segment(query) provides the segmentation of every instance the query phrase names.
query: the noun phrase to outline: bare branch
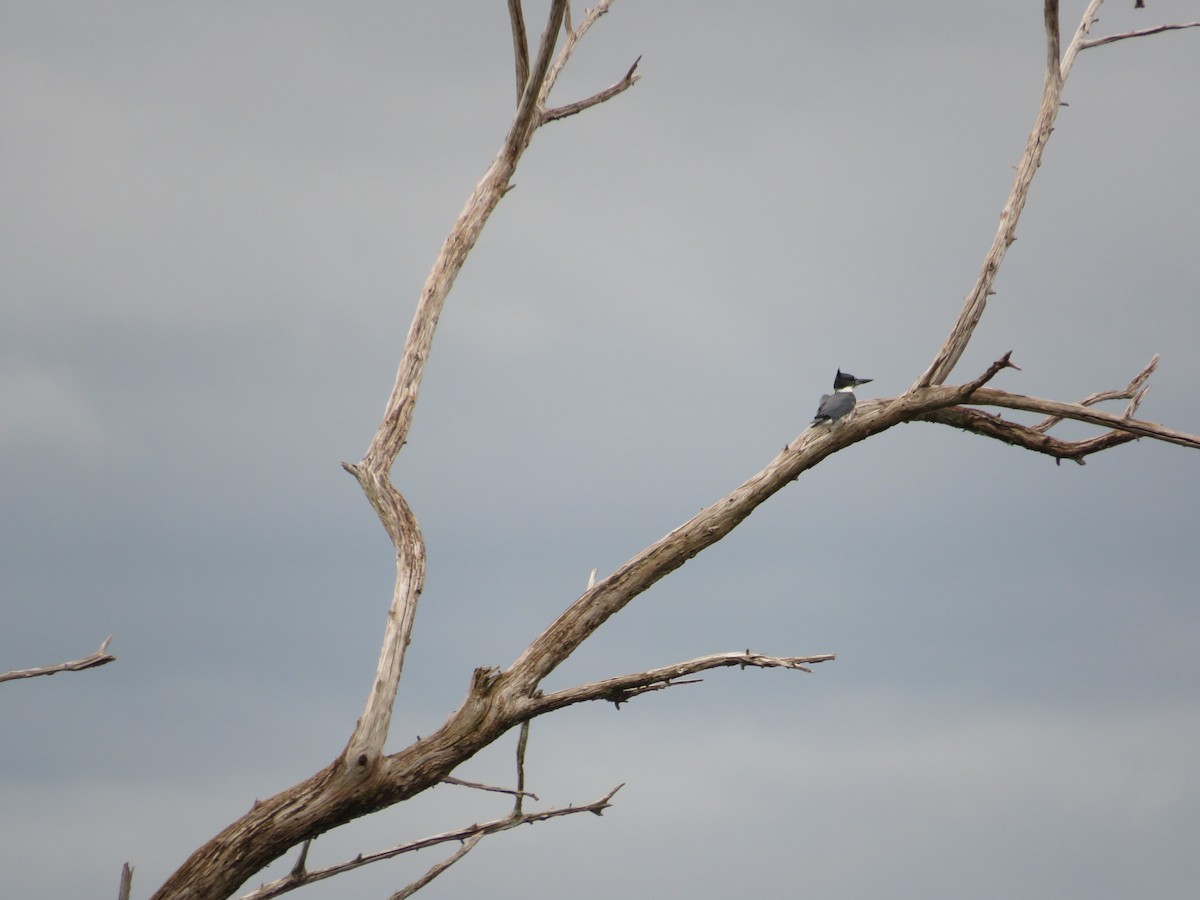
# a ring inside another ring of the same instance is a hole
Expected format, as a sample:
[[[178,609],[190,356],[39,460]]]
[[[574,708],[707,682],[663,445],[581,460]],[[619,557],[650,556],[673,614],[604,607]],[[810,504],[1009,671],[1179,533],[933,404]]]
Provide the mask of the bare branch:
[[[1082,41],[1079,46],[1080,51],[1127,39],[1152,35],[1172,31],[1200,27],[1200,21],[1194,21],[1185,23],[1168,24]]]
[[[1015,240],[1016,225],[1024,208],[1032,181],[1040,165],[1043,152],[1060,107],[1062,88],[1077,49],[1076,45],[1091,24],[1101,0],[1091,0],[1065,58],[1060,65],[1060,46],[1058,0],[1045,0],[1046,66],[1042,101],[1007,202],[1002,211],[999,225],[978,276],[950,333],[930,365],[914,384],[913,389],[943,384],[963,354],[983,313],[1007,250]]]
[[[388,900],[405,900],[424,887],[442,873],[460,860],[477,845],[484,835],[480,832],[466,839],[458,849],[449,857],[431,867],[423,876],[391,896]]]
[[[362,715],[343,753],[349,774],[369,769],[381,754],[387,736],[403,663],[425,577],[425,546],[416,517],[391,482],[390,471],[411,427],[414,408],[439,317],[448,293],[488,218],[506,191],[512,175],[537,123],[535,114],[539,83],[545,80],[567,0],[553,0],[532,72],[520,99],[514,121],[497,157],[467,202],[429,274],[410,327],[398,372],[381,424],[363,460],[357,465],[343,465],[356,477],[379,516],[396,550],[397,577],[375,679]]]
[[[588,589],[533,642],[502,676],[508,689],[521,696],[531,696],[542,680],[609,618],[642,592],[732,531],[764,501],[835,452],[930,411],[963,404],[978,386],[1011,364],[1006,354],[970,385],[950,387],[938,386],[911,391],[896,399],[860,401],[855,412],[836,428],[810,427],[788,445],[768,465],[737,488],[627,561],[617,570]]]
[[[1087,423],[1128,433],[1138,437],[1148,437],[1165,442],[1200,450],[1200,436],[1186,433],[1155,423],[1103,412],[1078,404],[1061,402],[1010,393],[990,388],[983,388],[974,392],[968,402],[974,405],[995,406],[1045,414]]]
[[[619,676],[585,684],[537,697],[532,705],[537,715],[578,703],[596,700],[612,701],[617,706],[636,695],[694,681],[680,681],[686,676],[710,669],[733,666],[764,668],[783,668],[811,672],[811,665],[835,659],[834,653],[803,657],[774,657],[747,651],[718,653],[651,670]]]
[[[0,673],[0,682],[30,678],[39,676],[50,675],[66,671],[79,671],[104,665],[116,660],[115,656],[107,653],[107,649],[113,637],[109,636],[102,643],[96,652],[84,658],[46,666],[27,669],[14,670],[4,673]]]
[[[519,704],[496,701],[497,672],[477,670],[465,703],[433,737],[385,758],[383,754],[404,661],[425,576],[425,545],[415,515],[390,480],[390,471],[407,438],[434,333],[449,292],[489,217],[511,186],[512,174],[541,121],[545,98],[578,40],[612,3],[602,0],[573,31],[551,70],[557,35],[566,18],[567,0],[552,0],[537,52],[508,133],[496,157],[472,193],[442,247],[422,289],[382,420],[361,462],[343,465],[358,481],[396,549],[396,579],[376,674],[361,717],[339,758],[301,782],[262,801],[198,849],[160,886],[153,897],[223,897],[291,847],[330,828],[402,801],[437,783],[462,762],[524,719]]]
[[[514,59],[516,82],[516,96],[519,103],[529,79],[529,56],[527,32],[524,20],[522,4],[521,0],[508,0],[508,5],[514,49]]]
[[[303,872],[297,876],[295,870],[282,878],[264,885],[242,896],[239,900],[267,900],[308,884],[326,879],[360,867],[449,842],[470,840],[510,830],[524,824],[531,824],[565,816],[588,812],[599,816],[610,806],[612,798],[624,785],[619,785],[602,798],[586,805],[557,808],[541,812],[507,816],[503,818],[474,824],[366,855],[361,854],[353,859],[330,867]]]
[[[466,787],[487,792],[503,793],[515,796],[519,798],[527,796],[536,801],[539,799],[536,794],[519,789],[511,789],[488,785],[459,779],[452,776],[447,776],[442,779],[443,783]]]
[[[947,425],[1053,457],[1057,463],[1064,459],[1072,460],[1081,465],[1085,464],[1085,457],[1109,448],[1137,440],[1137,435],[1122,431],[1109,431],[1091,439],[1076,441],[1064,441],[1048,436],[1034,428],[1010,421],[980,410],[963,407],[955,407],[922,414],[917,420]]]
[[[525,781],[525,758],[528,742],[530,726],[530,721],[527,719],[521,723],[516,751],[517,790],[514,802],[513,815],[521,815],[523,811],[523,805]]]
[[[1102,402],[1119,399],[1129,400],[1124,416],[1129,417],[1134,414],[1148,391],[1147,381],[1156,368],[1160,358],[1156,353],[1150,361],[1129,383],[1122,391],[1109,391],[1093,393],[1078,403],[1083,406],[1089,406]],[[1033,431],[1045,432],[1062,421],[1062,417],[1052,416],[1031,427]]]
[[[1025,205],[1033,178],[1037,171],[1061,104],[1062,89],[1079,52],[1084,49],[1115,41],[1173,30],[1200,26],[1200,22],[1167,25],[1096,39],[1088,39],[1087,35],[1097,20],[1096,14],[1103,0],[1090,0],[1071,41],[1059,61],[1060,42],[1057,0],[1045,0],[1045,22],[1047,61],[1042,102],[1024,154],[1017,169],[1017,174],[992,244],[986,255],[976,282],[966,299],[956,323],[929,367],[914,384],[914,388],[944,383],[962,355],[984,311],[1007,250],[1016,239],[1016,226]]]
[[[594,7],[587,11],[578,28],[567,32],[566,37],[553,66],[549,69],[540,90],[538,100],[538,110],[545,110],[548,99],[559,75],[572,55],[576,45],[597,20],[608,12],[613,0],[601,0]],[[636,64],[628,72],[625,80],[629,80],[630,84],[613,91],[613,95],[621,92],[638,79],[632,75]],[[563,118],[562,114],[554,118]]]
[[[297,860],[290,873],[292,877],[301,877],[307,870],[307,859],[312,843],[312,837],[303,842]]]
[[[542,122],[546,123],[571,116],[604,102],[621,93],[634,85],[641,78],[634,73],[641,59],[640,55],[621,80],[615,84],[583,100],[562,106],[547,110],[542,114]]]
[[[1020,371],[1020,367],[1011,361],[1012,350],[1010,350],[997,360],[992,363],[980,376],[963,386],[962,391],[967,395],[973,394],[976,390],[989,382],[1003,369],[1009,368]]]

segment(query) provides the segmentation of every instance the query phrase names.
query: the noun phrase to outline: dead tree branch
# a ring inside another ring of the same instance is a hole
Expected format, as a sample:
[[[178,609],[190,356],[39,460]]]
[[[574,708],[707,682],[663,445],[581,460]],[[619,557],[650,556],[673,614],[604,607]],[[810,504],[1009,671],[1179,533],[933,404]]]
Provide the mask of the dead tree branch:
[[[243,895],[239,900],[267,900],[303,886],[370,864],[449,842],[476,840],[524,825],[581,813],[600,815],[611,806],[611,799],[624,785],[619,785],[602,798],[586,805],[555,808],[537,813],[511,814],[502,818],[474,824],[372,853],[358,856],[351,860],[321,869],[293,871],[284,877]]]
[[[651,670],[614,677],[547,694],[536,699],[534,703],[535,714],[539,715],[574,704],[596,700],[607,700],[617,706],[639,694],[687,683],[694,683],[698,680],[680,681],[685,677],[702,671],[731,666],[763,668],[783,668],[812,673],[810,666],[835,659],[834,653],[803,657],[774,657],[747,651],[718,653]]]
[[[1059,110],[1063,86],[1078,49],[1078,44],[1091,26],[1102,0],[1091,0],[1065,57],[1060,61],[1059,13],[1057,0],[1045,0],[1044,11],[1046,46],[1046,61],[1042,101],[1008,199],[1001,213],[1000,221],[991,246],[987,252],[979,275],[951,331],[930,365],[914,384],[913,389],[943,384],[963,354],[985,309],[997,275],[1007,250],[1016,239],[1016,227]]]
[[[109,636],[102,643],[96,652],[84,658],[46,666],[27,669],[13,670],[0,674],[0,682],[23,679],[54,674],[66,671],[79,671],[104,665],[117,660],[114,655],[107,653],[107,649],[113,637]]]
[[[486,792],[502,793],[512,795],[518,798],[527,796],[536,801],[539,799],[536,794],[524,791],[520,789],[512,789],[472,782],[449,776],[442,779],[442,783],[465,787]]]
[[[1116,391],[1109,391],[1093,393],[1078,403],[1083,406],[1090,406],[1103,402],[1120,399],[1129,400],[1124,414],[1127,418],[1133,415],[1137,410],[1149,389],[1147,382],[1157,367],[1160,357],[1156,353],[1150,361],[1129,383],[1124,390]],[[1062,421],[1062,417],[1052,416],[1031,427],[1034,431],[1045,432]]]
[[[917,420],[946,425],[1050,456],[1057,462],[1067,458],[1083,466],[1086,456],[1138,439],[1137,435],[1128,432],[1110,431],[1091,439],[1076,441],[1064,441],[1049,436],[1031,427],[1003,419],[993,414],[965,407],[956,407],[923,414]]]
[[[1099,426],[1128,433],[1137,437],[1149,437],[1161,441],[1187,447],[1200,449],[1200,436],[1186,433],[1155,423],[1126,417],[1092,409],[1081,404],[1061,402],[1016,394],[989,388],[984,388],[974,392],[969,401],[973,405],[993,406],[1040,413]]]
[[[423,289],[407,338],[395,384],[380,426],[362,462],[345,466],[357,479],[378,514],[396,550],[397,577],[386,632],[375,679],[365,709],[343,754],[347,775],[370,768],[379,757],[388,732],[404,659],[425,577],[425,548],[417,519],[390,479],[390,471],[411,427],[413,413],[435,331],[447,295],[488,219],[508,188],[512,175],[536,125],[539,89],[547,74],[567,0],[553,2],[536,60],[520,100],[512,126],[490,168],[473,193],[442,248]]]
[[[521,723],[516,750],[516,767],[517,787],[512,815],[521,815],[523,811],[523,801],[526,794],[524,790],[525,784],[525,759],[531,722],[527,719]],[[535,795],[529,794],[530,798],[537,799]]]
[[[424,887],[449,868],[459,861],[478,844],[484,835],[479,832],[466,839],[456,851],[448,857],[433,866],[422,876],[399,891],[391,895],[390,900],[405,900]]]
[[[631,66],[623,78],[613,85],[583,100],[547,110],[542,114],[542,122],[546,123],[571,116],[604,102],[633,86],[639,78],[635,73],[641,58],[640,55]]]
[[[423,288],[379,428],[361,462],[343,465],[355,477],[395,546],[396,578],[377,670],[363,713],[340,758],[304,781],[256,806],[195,852],[158,890],[154,897],[226,897],[253,874],[293,846],[342,823],[407,798],[448,776],[455,766],[524,718],[512,710],[486,701],[490,680],[487,672],[477,672],[467,702],[451,720],[450,739],[459,745],[445,754],[424,755],[425,745],[414,755],[399,754],[419,769],[397,780],[394,775],[403,762],[380,767],[404,660],[425,578],[425,545],[415,516],[389,475],[409,432],[427,358],[445,300],[490,215],[511,186],[511,178],[541,119],[548,93],[579,39],[613,2],[602,0],[576,29],[571,30],[552,70],[556,39],[566,17],[567,0],[552,0],[536,55],[522,89],[513,122],[494,161],[472,193],[440,251]],[[517,3],[509,5],[518,80],[528,51],[522,49],[523,15]]]
[[[613,0],[601,0],[594,7],[587,11],[578,28],[572,30],[567,23],[564,43],[557,58],[547,74],[539,94],[538,105],[539,110],[545,110],[549,96],[560,74],[569,60],[577,44],[592,26],[610,10]],[[637,80],[632,76],[637,64],[636,61],[621,82],[630,81],[626,85],[609,96],[614,96]]]
[[[529,80],[529,54],[528,41],[521,0],[509,0],[508,5],[514,48],[514,60],[516,84],[516,98],[519,103]]]
[[[1132,38],[1141,37],[1177,30],[1200,27],[1200,21],[1194,21],[1185,23],[1168,24],[1116,34],[1098,38],[1081,41],[1079,46],[1080,50],[1088,49]]]
[[[1032,182],[1041,164],[1043,152],[1052,132],[1061,103],[1062,90],[1078,54],[1081,50],[1129,38],[1200,26],[1200,22],[1167,25],[1096,39],[1088,39],[1089,31],[1098,20],[1096,15],[1104,0],[1090,0],[1066,49],[1060,56],[1059,0],[1044,0],[1046,59],[1043,98],[1008,199],[1002,210],[999,224],[991,246],[986,254],[977,280],[966,298],[961,312],[945,341],[930,365],[914,384],[914,388],[943,384],[964,352],[994,290],[994,283],[1007,250],[1016,239],[1016,226],[1026,203]]]
[[[1103,450],[1136,440],[1143,435],[1134,432],[1114,429],[1092,438],[1075,441],[1065,441],[1048,436],[1046,432],[1065,419],[1060,415],[1052,416],[1035,425],[1030,426],[1004,419],[994,414],[966,407],[956,407],[934,411],[920,416],[918,420],[948,425],[1053,457],[1057,463],[1064,459],[1072,460],[1081,465],[1085,464],[1085,457]],[[1147,382],[1160,359],[1157,353],[1123,390],[1099,392],[1088,396],[1074,405],[1086,408],[1101,402],[1123,399],[1129,401],[1121,419],[1128,420],[1135,413],[1149,389]]]

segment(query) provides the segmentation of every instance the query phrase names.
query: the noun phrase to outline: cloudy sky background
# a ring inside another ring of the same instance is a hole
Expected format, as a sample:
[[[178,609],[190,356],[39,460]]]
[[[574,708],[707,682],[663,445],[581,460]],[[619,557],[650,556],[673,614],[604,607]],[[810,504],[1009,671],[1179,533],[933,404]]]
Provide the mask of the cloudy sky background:
[[[498,146],[513,110],[511,48],[504,3],[11,3],[0,8],[3,322],[0,340],[0,671],[83,656],[112,633],[115,665],[0,687],[0,894],[15,897],[111,896],[124,860],[137,866],[134,896],[146,897],[192,850],[252,804],[310,774],[339,752],[366,699],[390,594],[392,554],[373,513],[339,463],[360,458],[378,422],[419,290],[442,238]],[[449,299],[396,481],[420,517],[430,569],[389,747],[433,730],[461,700],[475,665],[507,665],[583,587],[745,480],[804,428],[838,366],[875,380],[862,396],[893,396],[908,387],[939,346],[979,268],[1041,97],[1041,3],[619,3],[583,43],[554,96],[563,103],[613,83],[640,53],[642,81],[610,104],[542,130]],[[553,687],[743,647],[774,654],[838,653],[812,675],[734,670],[626,705],[576,707],[534,724],[528,779],[546,806],[590,802],[624,781],[614,809],[491,837],[422,897],[728,896],[731,891],[859,897],[1192,897],[1200,872],[1200,618],[1196,515],[1200,454],[1143,440],[1072,466],[930,425],[908,425],[838,454],[769,502],[735,532],[620,613],[550,681]],[[1124,385],[1156,351],[1164,356],[1141,414],[1189,432],[1200,431],[1197,280],[1200,31],[1145,38],[1083,53],[994,300],[956,377],[967,379],[1010,348],[1023,371],[1001,373],[997,387],[1065,400]],[[448,786],[317,841],[310,861],[321,865],[508,811],[505,800]],[[440,857],[378,865],[307,891],[311,898],[387,896]],[[1196,3],[1155,1],[1136,15],[1127,1],[1103,10],[1100,33],[1197,18]],[[455,773],[471,780],[512,783],[512,740]],[[1066,3],[1067,32],[1084,4]]]

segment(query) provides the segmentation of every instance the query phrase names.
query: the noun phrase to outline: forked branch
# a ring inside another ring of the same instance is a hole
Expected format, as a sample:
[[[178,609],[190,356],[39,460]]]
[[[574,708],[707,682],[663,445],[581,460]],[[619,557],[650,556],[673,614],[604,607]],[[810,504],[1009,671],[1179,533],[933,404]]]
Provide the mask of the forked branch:
[[[975,392],[969,402],[976,405],[991,406],[1041,413],[1125,432],[1137,437],[1149,437],[1161,441],[1200,450],[1200,436],[1179,431],[1156,423],[1105,412],[1074,403],[1067,403],[1016,394],[990,388],[984,388]]]
[[[343,753],[347,774],[360,774],[375,764],[386,740],[404,661],[425,576],[425,547],[417,519],[390,479],[390,471],[409,432],[427,358],[446,297],[491,214],[508,189],[511,177],[537,123],[539,87],[546,78],[567,0],[553,0],[535,62],[524,86],[513,122],[499,152],[482,181],[476,187],[443,246],[425,284],[408,335],[395,382],[381,424],[362,462],[344,467],[355,476],[378,515],[395,548],[397,573],[388,622],[373,684],[363,713]]]
[[[1149,389],[1148,380],[1156,369],[1160,358],[1156,353],[1150,361],[1129,383],[1123,390],[1098,392],[1092,394],[1080,401],[1078,405],[1090,406],[1103,402],[1122,399],[1128,401],[1124,414],[1128,419],[1136,412]],[[1061,416],[1052,416],[1031,427],[1033,431],[1046,432],[1063,420]]]
[[[1060,59],[1059,0],[1044,0],[1046,61],[1042,102],[1028,140],[991,246],[986,254],[978,276],[949,335],[929,366],[913,385],[914,389],[944,383],[962,356],[983,314],[1007,250],[1016,239],[1016,228],[1060,108],[1063,86],[1080,51],[1121,40],[1200,26],[1200,22],[1165,25],[1094,39],[1088,38],[1103,0],[1090,0],[1072,37]]]
[[[946,425],[1050,456],[1057,462],[1067,458],[1083,466],[1086,457],[1106,449],[1137,440],[1138,436],[1129,432],[1111,431],[1089,439],[1077,441],[1064,441],[1045,434],[1032,427],[1004,419],[996,415],[967,407],[954,407],[923,414],[918,420]]]
[[[1048,436],[1046,432],[1066,418],[1062,415],[1051,416],[1036,425],[1026,425],[1001,418],[997,415],[966,407],[954,407],[923,414],[919,420],[947,425],[1050,456],[1058,462],[1066,458],[1083,466],[1086,456],[1139,439],[1142,435],[1133,431],[1113,429],[1091,438],[1074,441],[1062,440]],[[1132,418],[1149,389],[1147,382],[1157,365],[1159,358],[1157,353],[1124,389],[1093,393],[1073,406],[1084,408],[1103,402],[1122,399],[1128,401],[1122,417],[1123,422]],[[1041,404],[1049,402],[1027,397],[1033,403]]]
[[[623,785],[619,785],[603,797],[586,805],[555,808],[536,813],[511,814],[502,818],[474,824],[368,854],[361,854],[353,859],[326,868],[293,870],[287,875],[243,895],[239,900],[267,900],[299,888],[361,867],[416,851],[448,843],[474,841],[524,825],[582,813],[600,815],[611,806],[611,800]],[[435,876],[458,859],[452,857],[437,864]]]

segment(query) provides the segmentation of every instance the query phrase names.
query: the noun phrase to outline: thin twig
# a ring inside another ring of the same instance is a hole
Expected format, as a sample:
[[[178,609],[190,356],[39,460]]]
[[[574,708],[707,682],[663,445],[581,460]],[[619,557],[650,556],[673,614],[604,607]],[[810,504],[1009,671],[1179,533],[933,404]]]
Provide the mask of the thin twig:
[[[477,845],[484,835],[480,832],[466,839],[458,849],[450,856],[430,868],[423,876],[399,891],[392,894],[389,900],[404,900],[423,888],[438,876],[460,860]]]
[[[14,670],[4,673],[0,673],[0,682],[50,675],[66,671],[79,671],[104,665],[117,660],[114,655],[107,653],[107,649],[113,637],[109,636],[102,643],[96,652],[84,658],[46,666],[27,669]]]
[[[651,670],[628,674],[585,684],[533,698],[531,705],[539,715],[549,711],[578,703],[604,699],[617,705],[642,693],[695,682],[683,679],[698,672],[729,666],[768,668],[782,668],[810,672],[813,665],[835,659],[834,653],[803,657],[773,657],[751,652],[747,650],[714,654]]]
[[[530,726],[530,720],[526,719],[521,723],[516,750],[517,790],[514,802],[513,815],[521,815],[523,811],[523,800],[525,795],[525,757],[527,749]],[[536,800],[536,796],[528,794]]]
[[[641,57],[639,56],[621,80],[613,85],[583,100],[550,109],[542,113],[541,122],[547,123],[571,116],[604,102],[621,93],[634,85],[640,78],[635,72]]]
[[[529,79],[529,54],[527,33],[521,0],[508,0],[508,6],[514,49],[514,62],[516,82],[516,98],[519,103]]]
[[[1200,27],[1200,21],[1195,21],[1184,23],[1168,24],[1092,39],[1081,41],[1079,47],[1080,51],[1127,39],[1152,35],[1177,30]]]
[[[290,872],[290,877],[297,878],[302,878],[306,870],[307,857],[312,844],[312,837],[303,842],[301,849],[295,864]]]
[[[447,776],[440,780],[444,783],[489,792],[502,793],[518,797],[527,796],[536,801],[539,799],[535,794],[523,791],[519,785],[517,789],[505,788],[467,781],[451,776]]]

